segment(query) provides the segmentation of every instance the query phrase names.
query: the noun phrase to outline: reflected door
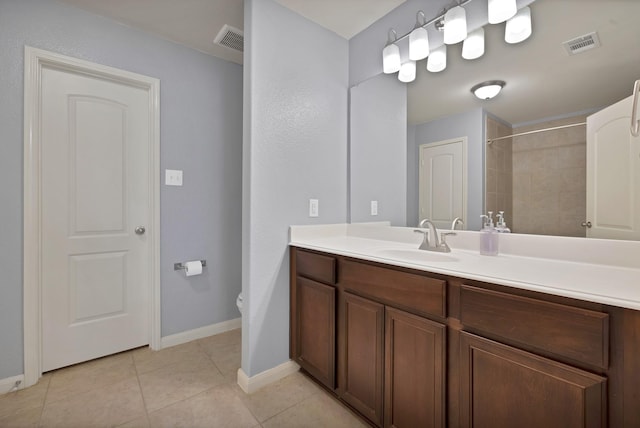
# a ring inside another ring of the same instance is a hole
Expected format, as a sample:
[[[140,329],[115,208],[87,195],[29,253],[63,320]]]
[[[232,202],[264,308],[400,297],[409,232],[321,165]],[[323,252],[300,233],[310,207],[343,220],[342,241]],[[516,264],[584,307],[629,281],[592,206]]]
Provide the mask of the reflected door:
[[[630,132],[632,106],[633,98],[629,97],[592,115],[587,118],[587,221],[590,226],[587,230],[587,237],[632,240],[640,240],[640,137],[633,137]]]
[[[145,90],[104,79],[55,69],[43,68],[42,75],[42,332],[42,356],[43,372],[144,345],[149,343],[149,276],[147,263],[150,247],[143,228],[150,217],[149,141],[150,135],[150,103]]]
[[[420,145],[419,196],[419,220],[430,219],[438,229],[450,229],[452,221],[457,217],[461,218],[466,224],[467,178],[467,158],[466,138],[465,138]]]

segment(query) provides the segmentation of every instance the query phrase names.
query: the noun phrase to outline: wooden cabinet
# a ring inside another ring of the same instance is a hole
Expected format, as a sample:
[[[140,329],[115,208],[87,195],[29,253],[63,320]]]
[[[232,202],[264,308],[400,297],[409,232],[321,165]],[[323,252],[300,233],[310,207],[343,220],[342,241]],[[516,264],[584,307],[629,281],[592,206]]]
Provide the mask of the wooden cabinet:
[[[292,248],[291,293],[291,354],[300,366],[375,426],[403,428],[426,427],[479,427],[638,428],[640,421],[640,312],[503,286]]]
[[[344,293],[341,313],[343,321],[341,346],[342,364],[339,370],[339,394],[345,401],[378,426],[382,426],[383,420],[384,319],[384,305],[348,293]]]
[[[445,325],[392,308],[386,308],[385,367],[385,427],[405,428],[420,427],[428,428],[445,426]]]
[[[606,426],[606,399],[607,383],[606,378],[496,342],[463,332],[460,339],[461,423],[462,427],[489,428],[566,428],[601,427]]]
[[[290,350],[291,358],[316,379],[331,389],[335,389],[336,370],[335,372],[336,318],[335,312],[336,304],[336,288],[309,278],[314,278],[331,283],[335,281],[335,259],[312,253],[300,252],[297,258],[292,258],[295,275],[292,280],[291,295],[291,317]]]

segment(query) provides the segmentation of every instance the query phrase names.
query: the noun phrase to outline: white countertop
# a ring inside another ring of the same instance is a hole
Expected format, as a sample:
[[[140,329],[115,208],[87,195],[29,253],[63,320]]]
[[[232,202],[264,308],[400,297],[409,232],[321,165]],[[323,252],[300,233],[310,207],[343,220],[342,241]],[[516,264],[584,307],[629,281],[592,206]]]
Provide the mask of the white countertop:
[[[372,224],[308,226],[292,226],[290,232],[290,245],[340,255],[468,279],[481,281],[632,309],[640,310],[640,242],[509,234],[499,236],[501,252],[498,256],[481,256],[478,250],[479,232],[457,231],[457,235],[447,238],[452,253],[439,253],[417,250],[421,237],[410,228],[391,227],[383,223]]]

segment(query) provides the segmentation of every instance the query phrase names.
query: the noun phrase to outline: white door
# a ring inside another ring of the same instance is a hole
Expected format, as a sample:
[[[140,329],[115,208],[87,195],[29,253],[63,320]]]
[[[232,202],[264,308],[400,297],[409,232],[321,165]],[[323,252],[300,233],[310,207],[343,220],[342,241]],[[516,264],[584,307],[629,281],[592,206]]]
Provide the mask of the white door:
[[[450,229],[452,222],[457,216],[466,222],[467,181],[466,138],[450,140],[429,144],[420,145],[419,190],[419,220],[430,219],[438,229]]]
[[[629,97],[592,115],[587,118],[587,221],[592,225],[587,230],[587,237],[634,240],[640,240],[640,137],[633,137],[630,132],[632,106],[633,98]]]
[[[46,371],[144,345],[149,343],[149,246],[147,235],[138,226],[146,227],[150,224],[151,206],[151,184],[149,180],[149,145],[151,117],[149,97],[146,90],[105,79],[44,67],[42,71],[41,83],[42,199],[41,203],[42,245],[42,370]]]

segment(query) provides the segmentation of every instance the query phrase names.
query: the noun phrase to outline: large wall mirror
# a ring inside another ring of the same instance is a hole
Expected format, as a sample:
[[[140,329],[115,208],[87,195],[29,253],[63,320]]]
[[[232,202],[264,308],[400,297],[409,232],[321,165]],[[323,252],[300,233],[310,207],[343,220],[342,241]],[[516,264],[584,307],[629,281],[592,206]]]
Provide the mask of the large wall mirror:
[[[479,214],[486,210],[503,211],[513,232],[569,236],[590,236],[583,224],[586,220],[586,126],[580,125],[504,139],[488,144],[485,139],[537,130],[584,123],[586,117],[631,95],[634,81],[640,79],[640,24],[640,1],[570,0],[536,0],[531,5],[533,35],[521,44],[511,45],[504,42],[504,24],[485,26],[485,56],[470,62],[461,58],[461,44],[447,47],[447,68],[441,73],[428,73],[423,60],[419,62],[416,80],[407,86],[408,146],[407,218],[409,227],[418,224],[419,164],[419,145],[463,137],[468,137],[468,156],[469,180],[466,229],[477,230]],[[497,79],[505,81],[507,85],[496,98],[484,101],[474,97],[469,90],[478,83]],[[592,34],[595,45],[572,54],[563,43]],[[640,187],[630,186],[629,192],[640,192]],[[480,135],[468,135],[469,130],[479,130]]]

